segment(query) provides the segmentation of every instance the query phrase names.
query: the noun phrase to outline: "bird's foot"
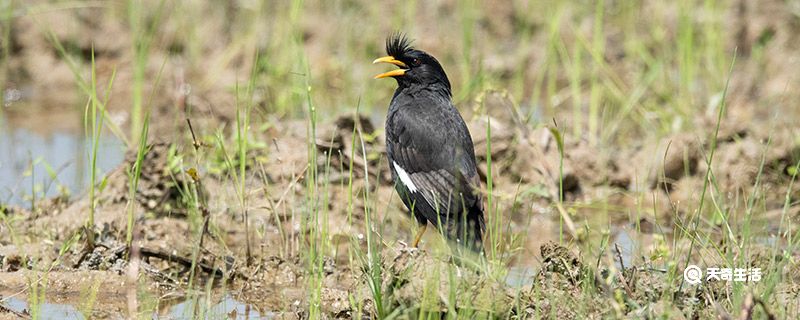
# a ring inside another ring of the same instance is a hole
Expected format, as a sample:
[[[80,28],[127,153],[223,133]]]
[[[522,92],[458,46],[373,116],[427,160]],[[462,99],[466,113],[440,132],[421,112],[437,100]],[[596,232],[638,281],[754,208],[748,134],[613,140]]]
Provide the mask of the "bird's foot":
[[[406,253],[413,254],[418,252],[420,250],[416,247],[410,246],[405,242],[400,240],[398,241],[399,245],[399,251],[402,253]]]

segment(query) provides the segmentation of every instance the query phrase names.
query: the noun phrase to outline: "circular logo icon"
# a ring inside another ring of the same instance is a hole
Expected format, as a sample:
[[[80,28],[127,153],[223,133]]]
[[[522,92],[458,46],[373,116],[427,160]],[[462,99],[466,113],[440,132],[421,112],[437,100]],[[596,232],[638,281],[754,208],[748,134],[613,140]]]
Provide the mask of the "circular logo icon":
[[[694,265],[688,265],[685,269],[683,273],[685,281],[689,283],[694,285],[698,284],[702,281],[702,277],[703,277],[702,271],[698,266]]]

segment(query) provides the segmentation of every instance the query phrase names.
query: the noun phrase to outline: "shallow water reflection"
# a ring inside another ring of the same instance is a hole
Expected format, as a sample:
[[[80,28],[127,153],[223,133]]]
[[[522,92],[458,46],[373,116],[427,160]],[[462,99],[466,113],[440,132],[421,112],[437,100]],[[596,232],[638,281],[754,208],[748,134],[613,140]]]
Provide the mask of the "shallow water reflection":
[[[61,189],[66,189],[73,195],[79,194],[87,188],[90,180],[90,165],[91,139],[85,137],[83,133],[60,131],[49,132],[45,130],[41,133],[28,129],[16,127],[0,116],[0,204],[11,204],[30,208],[32,201],[57,196]],[[124,144],[109,133],[100,136],[97,159],[98,179],[123,161],[125,149]]]
[[[73,306],[68,304],[57,304],[45,302],[40,305],[38,311],[34,312],[30,309],[26,301],[12,297],[2,299],[4,306],[18,313],[25,313],[33,315],[34,313],[38,314],[38,319],[46,320],[54,319],[52,320],[62,319],[66,320],[85,319],[82,313]]]
[[[162,313],[157,312],[152,315],[152,319],[156,320],[169,319],[238,319],[244,320],[259,319],[278,319],[278,314],[271,312],[260,312],[253,306],[234,299],[229,295],[225,295],[219,302],[209,307],[206,305],[204,296],[198,299],[188,299],[172,306]],[[27,301],[13,297],[8,297],[0,300],[3,306],[19,314],[37,315],[39,319],[46,320],[53,319],[76,320],[87,319],[84,315],[75,305],[44,302],[38,306],[38,310],[32,311]],[[102,314],[106,317],[117,319],[127,318],[125,314],[103,310]]]
[[[276,314],[271,312],[261,313],[253,306],[234,299],[229,295],[226,294],[221,301],[211,307],[207,307],[204,298],[194,299],[188,299],[173,306],[169,310],[167,314],[156,316],[152,319],[239,319],[243,320],[256,319],[276,319]]]
[[[511,287],[518,288],[530,287],[533,283],[536,275],[536,271],[532,267],[522,266],[513,266],[509,268],[509,269],[505,279],[506,284]]]

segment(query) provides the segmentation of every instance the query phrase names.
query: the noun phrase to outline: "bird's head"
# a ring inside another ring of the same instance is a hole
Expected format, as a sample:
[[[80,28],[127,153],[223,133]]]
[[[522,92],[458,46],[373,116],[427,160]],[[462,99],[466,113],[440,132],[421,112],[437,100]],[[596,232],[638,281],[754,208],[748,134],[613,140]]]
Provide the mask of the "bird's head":
[[[373,63],[388,63],[396,65],[401,68],[376,75],[375,79],[390,77],[395,78],[401,87],[408,86],[440,86],[450,95],[450,83],[444,70],[440,64],[434,57],[423,51],[412,48],[410,41],[402,34],[398,33],[387,38],[386,45],[386,51],[388,55],[374,60]]]

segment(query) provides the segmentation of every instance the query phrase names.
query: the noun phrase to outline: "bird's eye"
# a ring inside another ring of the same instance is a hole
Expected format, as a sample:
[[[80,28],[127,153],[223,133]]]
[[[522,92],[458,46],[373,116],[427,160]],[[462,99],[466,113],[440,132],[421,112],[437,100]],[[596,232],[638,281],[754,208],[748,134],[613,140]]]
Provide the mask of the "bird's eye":
[[[421,64],[420,59],[416,58],[414,58],[413,61],[413,65],[418,66]]]

